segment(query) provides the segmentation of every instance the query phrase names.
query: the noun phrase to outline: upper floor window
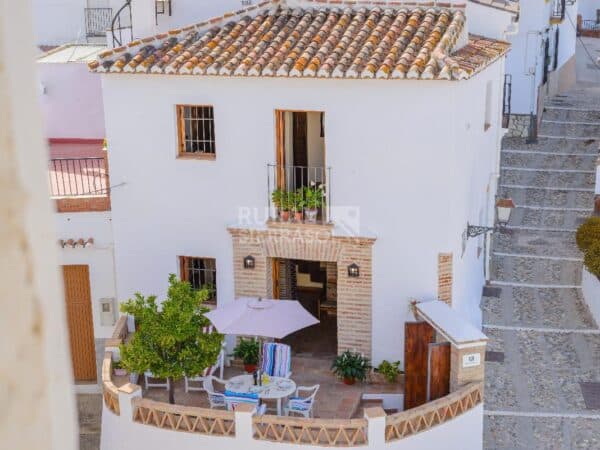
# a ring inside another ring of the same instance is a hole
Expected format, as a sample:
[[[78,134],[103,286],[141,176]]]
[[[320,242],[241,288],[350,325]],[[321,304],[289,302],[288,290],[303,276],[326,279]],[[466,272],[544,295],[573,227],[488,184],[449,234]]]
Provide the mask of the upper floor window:
[[[215,142],[214,119],[213,106],[177,105],[178,135],[179,156],[196,156],[202,158],[211,159],[215,159]]]
[[[213,258],[205,258],[181,256],[180,259],[180,277],[182,281],[188,281],[195,290],[206,288],[210,290],[211,296],[208,301],[210,303],[216,303],[217,288],[216,285],[216,260]]]

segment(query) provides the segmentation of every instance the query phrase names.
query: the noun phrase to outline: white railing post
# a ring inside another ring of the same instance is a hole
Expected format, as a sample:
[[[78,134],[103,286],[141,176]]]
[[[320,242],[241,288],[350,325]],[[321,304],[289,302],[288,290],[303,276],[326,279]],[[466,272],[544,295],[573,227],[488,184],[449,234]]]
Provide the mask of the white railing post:
[[[378,449],[384,448],[385,440],[386,412],[380,407],[374,407],[370,408],[366,408],[364,412],[364,417],[368,420],[367,439],[369,448]]]
[[[249,445],[243,442],[251,442],[253,439],[253,420],[252,418],[256,408],[250,404],[241,403],[236,406],[234,413],[235,419],[235,438],[240,442],[237,444],[244,448],[249,447]]]
[[[132,399],[139,397],[140,399],[142,396],[142,391],[140,386],[135,384],[127,383],[119,388],[118,391],[119,406],[120,416],[123,420],[133,421],[133,410]]]
[[[134,333],[135,331],[135,319],[133,315],[128,315],[127,318],[127,324],[128,332],[130,333]]]

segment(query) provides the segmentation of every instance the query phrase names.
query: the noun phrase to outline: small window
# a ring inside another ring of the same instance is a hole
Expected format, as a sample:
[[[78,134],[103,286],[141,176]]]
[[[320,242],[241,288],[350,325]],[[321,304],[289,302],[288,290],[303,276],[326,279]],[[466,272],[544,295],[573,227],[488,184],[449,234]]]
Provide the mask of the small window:
[[[208,303],[216,303],[217,294],[216,279],[216,260],[213,258],[208,258],[190,257],[180,256],[180,276],[182,281],[188,281],[192,286],[192,288],[197,290],[207,288],[211,291],[211,296],[208,301]]]
[[[177,105],[177,112],[178,124],[179,156],[194,156],[209,159],[214,159],[215,153],[214,111],[212,106],[203,106]]]

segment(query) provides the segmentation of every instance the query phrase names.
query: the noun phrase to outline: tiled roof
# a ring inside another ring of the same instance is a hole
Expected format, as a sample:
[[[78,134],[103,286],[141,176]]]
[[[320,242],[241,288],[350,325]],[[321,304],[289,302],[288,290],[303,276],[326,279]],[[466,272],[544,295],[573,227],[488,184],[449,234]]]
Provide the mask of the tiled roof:
[[[507,42],[470,34],[469,39],[469,43],[451,55],[462,70],[466,72],[468,77],[470,77],[489,65],[508,52],[511,45]]]
[[[275,0],[206,22],[131,43],[127,46],[100,54],[99,59],[88,66],[96,72],[239,76],[403,79],[463,79],[476,72],[472,67],[480,60],[473,55],[462,55],[464,66],[451,54],[459,42],[466,43],[464,8],[364,6],[357,4],[341,7],[289,8]],[[487,51],[482,60],[490,61],[495,58],[488,58]],[[508,51],[506,47],[497,57]]]
[[[520,9],[519,0],[470,0],[471,2],[491,7],[492,8],[501,10],[518,15]]]

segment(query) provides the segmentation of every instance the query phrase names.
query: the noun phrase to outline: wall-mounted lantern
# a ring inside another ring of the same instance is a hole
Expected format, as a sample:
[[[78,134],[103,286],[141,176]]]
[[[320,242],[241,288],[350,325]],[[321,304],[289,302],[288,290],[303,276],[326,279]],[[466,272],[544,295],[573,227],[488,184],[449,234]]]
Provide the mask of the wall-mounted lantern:
[[[359,277],[360,274],[360,270],[358,265],[354,263],[351,263],[347,268],[348,272],[348,276],[354,278]]]
[[[255,259],[253,256],[249,255],[244,258],[243,263],[245,269],[254,269],[255,267]]]
[[[513,209],[515,208],[515,204],[511,198],[499,198],[496,204],[497,225],[491,227],[485,226],[478,226],[467,224],[467,237],[475,237],[488,232],[494,232],[502,230],[508,223]]]

